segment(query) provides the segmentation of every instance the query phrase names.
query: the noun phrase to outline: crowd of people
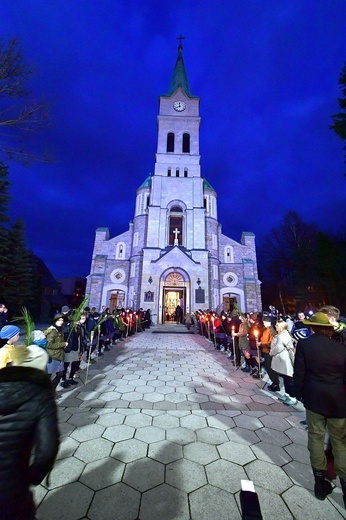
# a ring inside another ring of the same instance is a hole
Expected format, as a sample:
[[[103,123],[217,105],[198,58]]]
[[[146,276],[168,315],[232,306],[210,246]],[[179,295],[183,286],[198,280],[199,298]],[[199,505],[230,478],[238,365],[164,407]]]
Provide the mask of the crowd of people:
[[[304,405],[307,419],[301,422],[307,425],[308,435],[308,447],[312,469],[315,481],[314,490],[316,498],[323,501],[332,491],[331,483],[326,478],[328,458],[333,459],[335,473],[339,476],[346,509],[346,323],[340,319],[340,311],[335,307],[327,305],[308,317],[301,311],[295,316],[274,316],[269,313],[258,313],[242,314],[237,311],[216,313],[211,311],[199,311],[194,314],[199,332],[213,342],[216,350],[227,352],[235,367],[262,381],[262,377],[267,373],[271,383],[266,387],[273,392],[279,392],[281,379],[283,384],[283,391],[279,398],[285,405],[295,407],[300,403]],[[326,443],[330,448],[325,450]]]
[[[81,310],[72,310],[65,306],[54,317],[50,326],[44,330],[33,330],[26,346],[17,344],[20,338],[20,328],[8,323],[6,306],[0,304],[1,329],[0,334],[0,446],[4,454],[9,446],[17,446],[10,457],[4,456],[0,462],[0,475],[9,475],[11,493],[0,493],[0,519],[34,519],[34,507],[29,485],[41,482],[53,466],[59,443],[55,399],[56,392],[78,385],[78,372],[109,351],[118,342],[151,326],[150,311],[123,309],[113,311],[86,307]],[[314,491],[317,498],[323,501],[332,490],[332,486],[326,478],[327,460],[324,441],[328,435],[335,471],[340,478],[346,509],[346,323],[340,319],[340,310],[326,305],[310,316],[300,313],[295,316],[274,316],[270,313],[242,313],[236,309],[231,312],[196,311],[184,317],[187,328],[193,327],[214,344],[214,349],[227,354],[236,370],[240,369],[261,382],[266,372],[270,380],[265,383],[270,392],[279,392],[282,381],[283,391],[277,396],[285,405],[294,407],[301,403],[305,406],[310,458],[315,481]],[[25,476],[23,486],[14,485],[21,479],[18,472]],[[25,498],[18,504],[18,494]],[[41,442],[47,435],[50,442]],[[34,447],[35,457],[29,458]],[[9,487],[3,482],[2,489]]]

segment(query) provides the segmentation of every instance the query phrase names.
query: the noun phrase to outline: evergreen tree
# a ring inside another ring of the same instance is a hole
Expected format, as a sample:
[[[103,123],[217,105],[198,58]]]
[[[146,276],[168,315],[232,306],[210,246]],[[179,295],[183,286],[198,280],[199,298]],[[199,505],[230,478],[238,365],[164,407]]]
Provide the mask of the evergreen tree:
[[[6,302],[4,296],[4,284],[6,280],[10,263],[9,252],[8,229],[6,226],[9,220],[7,214],[8,206],[10,198],[9,193],[8,169],[4,164],[0,162],[0,302]]]
[[[8,235],[8,240],[11,245],[11,265],[7,273],[7,277],[4,284],[4,298],[8,306],[12,313],[18,314],[23,306],[30,309],[34,301],[34,288],[33,271],[31,255],[25,245],[24,228],[24,224],[22,220],[17,220],[9,230]]]
[[[333,120],[334,124],[329,127],[345,142],[346,142],[346,61],[340,74],[338,83],[341,87],[342,97],[338,99],[338,103],[341,110],[340,112],[331,116]],[[346,143],[344,148],[345,152],[345,159],[344,163],[346,164]]]

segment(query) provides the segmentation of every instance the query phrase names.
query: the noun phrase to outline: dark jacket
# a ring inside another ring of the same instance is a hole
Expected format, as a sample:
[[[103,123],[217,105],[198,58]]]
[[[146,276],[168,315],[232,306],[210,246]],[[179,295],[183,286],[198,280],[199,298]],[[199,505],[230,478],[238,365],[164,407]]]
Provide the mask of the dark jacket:
[[[30,484],[38,485],[52,468],[55,460],[59,445],[59,434],[57,424],[57,413],[53,388],[49,376],[42,371],[31,367],[10,366],[0,369],[0,515],[10,507],[30,497],[29,488]],[[34,451],[32,461],[30,457],[34,447]]]
[[[294,381],[297,393],[297,397],[302,397],[306,409],[330,418],[346,418],[346,346],[339,343],[332,339],[320,334],[313,334],[309,337],[298,341],[295,355],[294,370]]]

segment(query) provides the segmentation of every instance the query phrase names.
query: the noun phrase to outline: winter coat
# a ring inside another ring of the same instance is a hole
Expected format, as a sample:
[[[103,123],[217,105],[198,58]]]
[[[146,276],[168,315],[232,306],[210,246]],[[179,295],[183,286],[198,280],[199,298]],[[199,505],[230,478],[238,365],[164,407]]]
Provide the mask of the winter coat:
[[[47,339],[47,352],[51,359],[57,360],[59,361],[63,361],[64,351],[65,346],[66,348],[66,341],[64,341],[63,332],[58,330],[55,326],[50,326],[44,333]]]
[[[247,350],[249,347],[249,343],[247,338],[249,329],[248,323],[244,321],[240,323],[239,327],[239,331],[235,333],[234,334],[235,337],[239,337],[239,348],[242,350]]]
[[[0,369],[4,368],[7,364],[12,362],[12,352],[14,348],[14,345],[6,343],[0,350]]]
[[[270,351],[271,343],[273,339],[276,334],[276,332],[272,326],[264,328],[261,336],[260,345],[261,352],[264,354],[268,354]]]
[[[33,505],[29,485],[38,485],[52,468],[59,447],[59,435],[57,423],[57,414],[53,388],[49,376],[42,371],[35,368],[19,366],[10,366],[0,369],[0,518],[2,512],[10,513],[18,508],[18,503],[29,511]],[[13,519],[20,517],[14,514]],[[28,512],[26,518],[31,518]]]
[[[294,365],[294,380],[297,397],[302,397],[306,409],[330,418],[346,418],[346,345],[341,344],[334,340],[320,334],[313,334],[312,336],[298,341]]]
[[[292,377],[293,375],[293,370],[294,348],[293,341],[288,331],[286,329],[274,337],[271,343],[270,354],[272,356],[272,360],[271,367],[275,372]]]

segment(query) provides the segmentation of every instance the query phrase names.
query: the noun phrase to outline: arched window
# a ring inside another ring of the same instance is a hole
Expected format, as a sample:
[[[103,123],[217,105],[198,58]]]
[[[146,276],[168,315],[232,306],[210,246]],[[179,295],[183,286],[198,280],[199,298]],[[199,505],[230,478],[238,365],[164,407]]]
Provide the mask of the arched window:
[[[174,152],[174,140],[175,138],[174,133],[171,132],[167,134],[167,152]]]
[[[182,149],[183,153],[190,153],[190,136],[188,133],[184,133],[183,136],[183,142]]]
[[[184,168],[184,177],[188,177],[188,169],[186,168]]]
[[[170,176],[171,178],[171,168],[168,168],[167,174],[169,178]]]
[[[224,262],[227,263],[234,263],[234,252],[233,247],[228,245],[229,246],[225,246],[224,251]]]
[[[176,177],[179,177],[179,168],[176,168]]]
[[[169,221],[169,228],[168,245],[183,245],[183,221],[182,208],[179,206],[172,206],[170,210]]]
[[[124,243],[123,242],[119,242],[116,247],[116,253],[115,255],[116,259],[121,259],[125,258],[125,254],[126,248]]]

